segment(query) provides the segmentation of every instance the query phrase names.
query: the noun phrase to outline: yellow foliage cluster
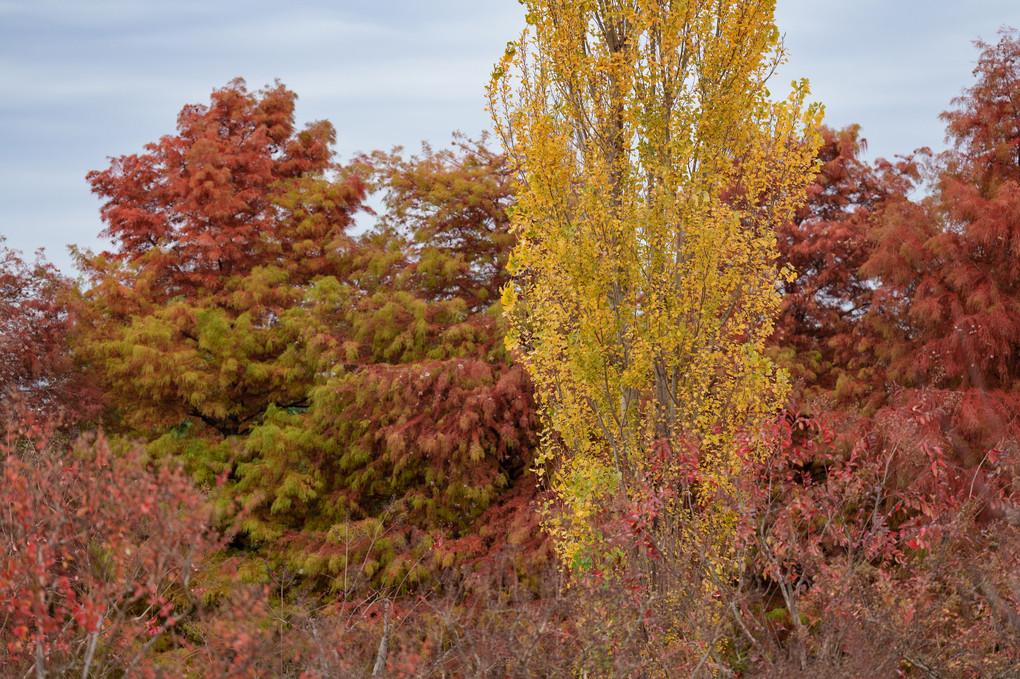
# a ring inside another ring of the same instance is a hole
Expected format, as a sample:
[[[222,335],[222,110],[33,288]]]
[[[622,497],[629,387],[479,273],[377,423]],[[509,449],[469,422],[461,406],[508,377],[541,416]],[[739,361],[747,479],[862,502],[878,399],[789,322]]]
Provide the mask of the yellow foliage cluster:
[[[519,180],[518,202],[511,218],[519,243],[510,262],[512,281],[504,290],[504,307],[511,326],[507,345],[520,353],[536,383],[548,424],[541,459],[557,469],[551,483],[567,511],[549,523],[567,560],[598,538],[589,518],[610,494],[622,492],[646,471],[652,448],[666,444],[675,451],[692,442],[701,450],[703,469],[724,483],[736,466],[733,448],[737,434],[783,404],[786,378],[762,351],[779,304],[778,279],[793,273],[777,270],[774,226],[790,218],[813,175],[822,107],[806,103],[807,82],[795,83],[785,100],[775,101],[765,84],[785,55],[773,17],[775,0],[525,0],[528,27],[496,66],[489,88],[489,107]]]

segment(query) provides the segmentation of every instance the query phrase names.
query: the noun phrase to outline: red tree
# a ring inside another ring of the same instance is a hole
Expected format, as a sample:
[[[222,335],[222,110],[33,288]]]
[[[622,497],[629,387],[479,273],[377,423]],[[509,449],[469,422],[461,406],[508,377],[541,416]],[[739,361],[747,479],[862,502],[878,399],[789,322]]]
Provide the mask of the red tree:
[[[100,213],[108,226],[101,234],[116,242],[117,250],[82,262],[90,272],[102,262],[131,266],[131,278],[120,280],[155,304],[183,295],[189,299],[219,291],[231,276],[243,276],[258,267],[277,266],[298,272],[304,280],[329,271],[329,259],[347,241],[345,231],[364,197],[364,186],[357,177],[345,175],[333,160],[334,129],[327,121],[314,122],[298,132],[294,119],[295,94],[280,84],[257,93],[248,93],[243,80],[237,79],[212,94],[210,105],[187,105],[178,116],[178,132],[146,146],[147,153],[113,158],[109,169],[88,174],[94,192],[106,201]],[[339,174],[341,181],[329,181]]]
[[[890,215],[876,232],[877,250],[863,270],[877,277],[903,332],[885,343],[893,377],[906,386],[926,385],[943,390],[948,402],[955,403],[946,425],[955,431],[957,452],[972,465],[977,465],[988,448],[1014,445],[1020,432],[1015,414],[1020,406],[1020,258],[1020,33],[1005,30],[998,45],[978,44],[982,51],[975,73],[978,82],[954,102],[956,108],[943,114],[954,148],[932,162],[933,193],[919,205]]]
[[[783,307],[771,342],[793,374],[800,396],[835,393],[842,402],[874,400],[874,392],[884,396],[885,365],[876,336],[880,334],[884,298],[873,276],[861,269],[875,251],[874,231],[879,221],[909,202],[907,196],[918,176],[911,160],[871,166],[858,158],[865,145],[855,125],[841,130],[823,128],[823,144],[819,151],[820,171],[808,190],[808,199],[793,221],[780,227],[777,233],[781,258],[796,269],[797,278],[784,284]]]
[[[69,337],[77,317],[75,301],[77,293],[73,281],[61,274],[38,253],[34,264],[27,264],[17,252],[6,247],[0,236],[0,405],[0,427],[9,425],[6,421],[15,416],[9,405],[15,402],[42,417],[58,417],[68,424],[97,417],[101,401],[99,391],[75,365],[69,350]]]

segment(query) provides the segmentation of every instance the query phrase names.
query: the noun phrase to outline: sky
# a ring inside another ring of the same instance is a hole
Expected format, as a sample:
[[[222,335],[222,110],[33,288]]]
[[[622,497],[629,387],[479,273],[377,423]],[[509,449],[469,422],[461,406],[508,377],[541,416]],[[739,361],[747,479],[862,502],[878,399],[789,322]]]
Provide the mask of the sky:
[[[515,0],[174,0],[0,0],[0,235],[26,255],[43,246],[47,258],[71,276],[75,274],[68,244],[103,250],[98,199],[91,195],[84,176],[91,170],[107,168],[110,157],[142,151],[143,145],[175,130],[176,115],[185,104],[207,102],[211,91],[240,76],[255,90],[278,79],[298,95],[298,123],[326,118],[336,126],[341,161],[363,151],[401,146],[413,152],[425,139],[435,146],[446,144],[456,129],[473,137],[492,126],[484,109],[484,87],[495,61],[523,26],[523,7]],[[825,103],[827,124],[838,127],[857,122],[868,141],[867,158],[890,157],[924,146],[944,148],[944,129],[938,116],[971,82],[977,54],[973,39],[995,42],[1000,26],[1020,26],[1020,1],[1001,0],[778,0],[776,19],[791,58],[776,80],[809,77],[813,99]]]

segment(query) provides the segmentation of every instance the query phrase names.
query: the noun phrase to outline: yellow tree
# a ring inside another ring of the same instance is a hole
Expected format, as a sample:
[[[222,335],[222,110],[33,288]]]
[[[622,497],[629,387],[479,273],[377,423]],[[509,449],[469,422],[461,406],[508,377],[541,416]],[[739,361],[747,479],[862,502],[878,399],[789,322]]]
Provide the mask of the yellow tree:
[[[499,134],[518,172],[519,190],[511,227],[520,241],[510,260],[511,283],[504,290],[505,311],[511,323],[508,344],[519,351],[536,383],[548,425],[541,453],[556,471],[551,484],[566,510],[549,522],[565,559],[575,561],[598,537],[592,514],[609,498],[628,491],[646,474],[652,455],[697,446],[701,471],[723,486],[739,465],[734,450],[736,438],[783,404],[786,378],[762,351],[778,305],[778,278],[791,273],[777,270],[774,227],[790,218],[812,176],[822,107],[805,103],[807,83],[795,83],[786,99],[774,101],[765,83],[785,57],[770,0],[524,0],[528,26],[494,70],[488,98]],[[725,512],[705,510],[700,520],[726,524]],[[660,530],[683,532],[676,517],[660,522]]]

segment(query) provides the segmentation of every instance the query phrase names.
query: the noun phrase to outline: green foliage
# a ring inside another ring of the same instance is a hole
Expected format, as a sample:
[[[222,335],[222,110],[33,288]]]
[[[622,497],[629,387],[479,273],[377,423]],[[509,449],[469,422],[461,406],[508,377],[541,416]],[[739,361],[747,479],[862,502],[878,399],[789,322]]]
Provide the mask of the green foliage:
[[[530,384],[522,370],[512,365],[503,344],[498,289],[505,279],[503,267],[511,241],[503,208],[511,198],[501,160],[479,144],[460,142],[456,152],[424,150],[424,157],[405,160],[396,155],[376,154],[373,159],[376,183],[386,189],[387,210],[378,226],[355,243],[344,276],[321,276],[304,293],[294,325],[303,329],[298,345],[316,374],[304,409],[270,408],[245,438],[232,486],[249,509],[244,525],[247,536],[295,567],[320,577],[333,588],[356,568],[360,578],[379,587],[410,588],[426,578],[427,545],[437,536],[456,541],[484,529],[485,516],[520,486],[535,491],[527,472],[536,428]],[[491,535],[486,541],[502,545],[506,537]]]

